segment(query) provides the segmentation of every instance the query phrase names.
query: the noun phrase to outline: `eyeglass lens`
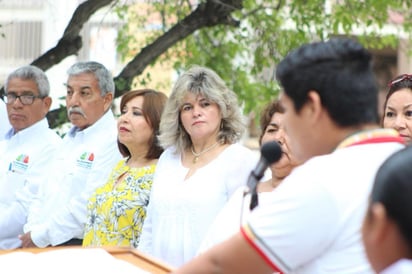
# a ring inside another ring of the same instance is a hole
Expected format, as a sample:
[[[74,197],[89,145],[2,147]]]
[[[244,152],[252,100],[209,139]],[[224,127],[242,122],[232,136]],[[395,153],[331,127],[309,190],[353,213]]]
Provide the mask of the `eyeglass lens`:
[[[33,95],[24,94],[22,95],[17,95],[13,93],[8,93],[5,98],[5,102],[8,104],[12,104],[17,100],[15,99],[19,99],[22,104],[25,105],[29,105],[33,104],[35,98],[40,98],[40,97]]]

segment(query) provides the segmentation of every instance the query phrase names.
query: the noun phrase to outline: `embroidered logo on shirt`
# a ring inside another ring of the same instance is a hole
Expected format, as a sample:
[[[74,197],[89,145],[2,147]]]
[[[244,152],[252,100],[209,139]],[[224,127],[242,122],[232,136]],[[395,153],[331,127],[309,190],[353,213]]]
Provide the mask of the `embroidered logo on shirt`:
[[[17,173],[23,173],[28,169],[29,165],[29,156],[25,154],[20,154],[18,157],[9,164],[9,171]]]
[[[94,159],[94,153],[90,152],[85,152],[80,155],[79,159],[77,159],[77,166],[84,168],[91,169]]]

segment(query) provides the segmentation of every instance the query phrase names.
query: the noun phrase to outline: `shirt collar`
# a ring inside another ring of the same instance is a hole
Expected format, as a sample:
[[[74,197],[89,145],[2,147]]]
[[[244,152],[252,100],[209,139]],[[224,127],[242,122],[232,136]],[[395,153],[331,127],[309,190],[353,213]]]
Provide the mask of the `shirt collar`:
[[[111,122],[114,121],[114,117],[113,112],[109,110],[100,118],[93,124],[83,130],[79,129],[78,127],[74,126],[69,130],[68,135],[72,138],[76,137],[76,135],[80,133],[84,135],[92,135],[95,133],[101,134],[101,127],[103,127],[109,123],[113,123]]]
[[[7,140],[9,140],[13,138],[30,138],[36,132],[40,130],[47,129],[50,127],[46,118],[43,118],[43,119],[24,129],[17,132],[12,128],[6,133],[5,138]]]
[[[356,145],[375,143],[390,142],[395,142],[405,144],[404,140],[400,137],[399,133],[395,130],[390,128],[376,128],[378,129],[366,130],[360,131],[353,134],[344,139],[337,147],[337,149],[343,148]]]

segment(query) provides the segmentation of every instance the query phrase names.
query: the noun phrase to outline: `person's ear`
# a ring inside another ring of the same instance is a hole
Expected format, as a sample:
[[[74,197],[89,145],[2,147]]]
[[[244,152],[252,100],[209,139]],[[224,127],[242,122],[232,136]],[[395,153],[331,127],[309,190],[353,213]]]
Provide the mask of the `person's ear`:
[[[52,102],[52,98],[48,96],[44,98],[43,97],[42,102],[43,102],[45,115],[49,112]]]
[[[368,234],[369,234],[369,238],[375,243],[383,242],[388,234],[388,232],[390,228],[390,224],[385,207],[382,203],[375,203],[371,205],[370,211],[372,221],[370,225],[371,225],[371,227]]]
[[[311,123],[316,124],[322,116],[323,110],[321,99],[317,91],[309,91],[307,96],[307,100],[304,105],[302,109],[304,111],[303,115],[311,121]]]
[[[111,93],[106,93],[103,98],[104,102],[104,111],[106,111],[110,108],[111,108],[112,103],[113,99],[113,94]]]

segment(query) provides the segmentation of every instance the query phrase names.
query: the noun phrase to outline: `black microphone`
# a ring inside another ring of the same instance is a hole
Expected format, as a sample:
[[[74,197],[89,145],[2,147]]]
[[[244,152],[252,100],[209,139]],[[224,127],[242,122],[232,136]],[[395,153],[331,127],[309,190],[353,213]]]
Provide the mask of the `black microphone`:
[[[262,145],[260,150],[261,154],[261,158],[259,160],[256,167],[251,172],[248,179],[247,185],[251,193],[250,211],[252,210],[258,205],[258,201],[257,188],[258,183],[263,176],[265,171],[268,167],[268,166],[277,161],[282,157],[282,150],[279,144],[275,141],[270,141],[272,142],[267,142]]]

